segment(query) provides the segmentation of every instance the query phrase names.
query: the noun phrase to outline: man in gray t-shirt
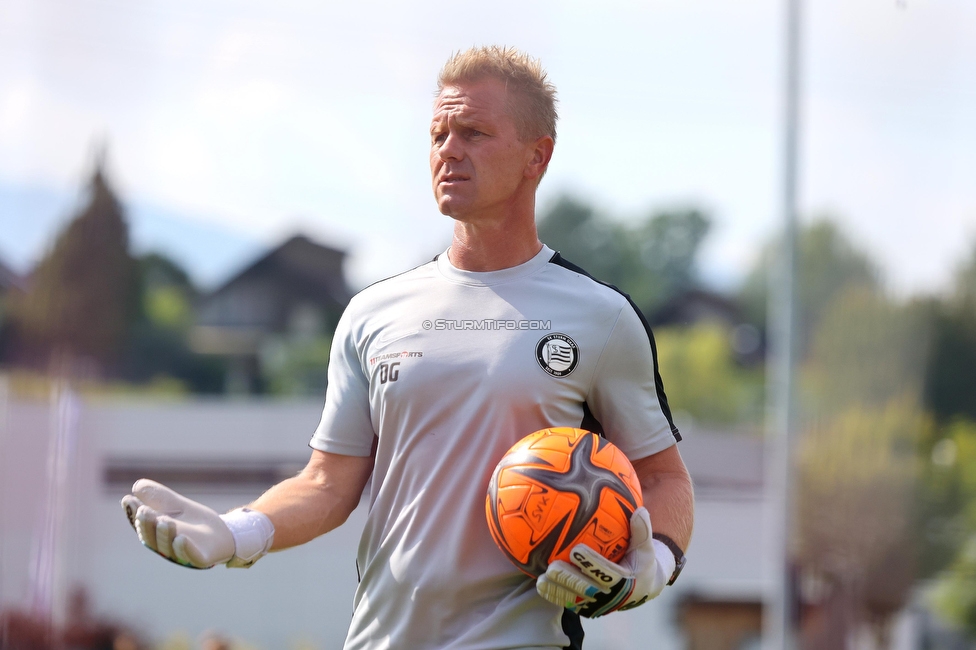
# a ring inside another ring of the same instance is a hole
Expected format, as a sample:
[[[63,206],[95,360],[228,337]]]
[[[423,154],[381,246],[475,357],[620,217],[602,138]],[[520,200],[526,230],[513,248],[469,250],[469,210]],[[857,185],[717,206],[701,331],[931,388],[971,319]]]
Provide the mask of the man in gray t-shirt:
[[[683,564],[694,516],[691,483],[675,444],[679,440],[658,373],[653,336],[640,313],[625,295],[593,279],[537,240],[534,193],[551,157],[555,140],[555,92],[537,61],[509,48],[486,47],[455,54],[441,72],[430,131],[432,187],[440,211],[455,220],[452,246],[432,262],[367,288],[351,301],[335,333],[324,413],[311,441],[312,456],[304,472],[275,486],[250,505],[222,516],[151,481],[138,481],[122,503],[142,542],[168,559],[189,566],[249,566],[267,552],[301,544],[340,525],[355,508],[370,477],[369,512],[357,559],[362,577],[345,646],[348,650],[423,649],[581,648],[580,616],[597,616],[643,604],[672,582]],[[558,426],[582,427],[602,433],[631,459],[641,481],[645,505],[633,514],[631,547],[620,564],[612,564],[583,545],[572,550],[572,562],[555,562],[535,581],[520,573],[493,544],[484,517],[484,495],[494,465],[511,445],[534,430]]]

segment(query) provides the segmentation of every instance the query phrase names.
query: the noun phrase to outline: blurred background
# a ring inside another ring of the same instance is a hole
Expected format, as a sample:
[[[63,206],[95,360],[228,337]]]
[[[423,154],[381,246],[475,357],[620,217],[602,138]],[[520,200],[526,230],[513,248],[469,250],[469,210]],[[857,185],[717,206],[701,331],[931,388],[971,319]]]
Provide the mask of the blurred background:
[[[142,551],[117,505],[134,479],[149,475],[221,510],[246,502],[303,465],[322,404],[332,330],[351,294],[372,282],[424,262],[448,247],[451,225],[432,202],[426,156],[435,75],[451,52],[480,44],[512,44],[540,58],[560,93],[557,152],[539,191],[539,236],[564,256],[629,293],[654,326],[665,387],[685,439],[680,447],[697,487],[696,531],[683,578],[650,606],[587,623],[587,649],[748,650],[759,648],[764,595],[770,588],[763,533],[771,487],[764,478],[768,281],[782,222],[784,7],[780,0],[602,2],[360,3],[6,0],[0,4],[0,648],[339,649],[351,611],[361,510],[345,526],[305,547],[267,558],[248,571],[189,572]],[[974,648],[976,621],[976,5],[966,0],[816,0],[803,8],[798,193],[795,457],[789,557],[795,574],[799,646],[808,649]]]

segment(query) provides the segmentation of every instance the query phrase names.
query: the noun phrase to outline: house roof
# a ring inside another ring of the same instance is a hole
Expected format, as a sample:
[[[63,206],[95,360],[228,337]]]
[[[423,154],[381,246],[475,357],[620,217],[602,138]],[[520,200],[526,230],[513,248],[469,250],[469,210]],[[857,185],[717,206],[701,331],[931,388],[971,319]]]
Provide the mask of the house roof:
[[[335,315],[336,320],[352,295],[346,285],[342,267],[346,255],[344,251],[314,242],[303,236],[294,236],[251,263],[216,290],[200,299],[197,310],[197,324],[201,326],[253,330],[254,334],[287,329],[289,320],[299,305],[312,305]]]
[[[342,266],[346,253],[341,250],[312,241],[304,235],[295,235],[248,265],[211,294],[216,295],[224,292],[231,287],[260,276],[274,275],[280,278],[311,284],[343,305],[349,301],[350,294],[345,284]]]

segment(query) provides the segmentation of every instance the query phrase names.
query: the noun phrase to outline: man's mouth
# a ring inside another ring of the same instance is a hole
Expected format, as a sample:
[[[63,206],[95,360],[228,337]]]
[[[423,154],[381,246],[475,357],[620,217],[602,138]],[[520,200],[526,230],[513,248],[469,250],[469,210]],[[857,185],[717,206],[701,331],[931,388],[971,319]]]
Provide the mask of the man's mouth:
[[[466,176],[454,174],[447,174],[440,179],[440,184],[450,184],[462,182],[469,180],[470,179]]]

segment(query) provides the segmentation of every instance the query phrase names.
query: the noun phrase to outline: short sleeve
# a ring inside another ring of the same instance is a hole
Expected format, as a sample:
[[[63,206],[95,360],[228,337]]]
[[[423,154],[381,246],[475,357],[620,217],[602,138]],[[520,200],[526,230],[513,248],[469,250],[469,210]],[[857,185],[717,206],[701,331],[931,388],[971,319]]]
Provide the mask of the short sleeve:
[[[627,304],[622,308],[598,363],[592,384],[586,401],[591,413],[599,421],[608,440],[615,444],[631,459],[643,458],[667,449],[681,439],[672,419],[657,366],[655,344],[650,330],[634,306]]]
[[[323,414],[309,444],[314,449],[332,453],[355,456],[369,456],[372,450],[374,431],[370,417],[369,382],[363,370],[351,327],[352,318],[348,307],[338,324],[332,343],[328,372],[328,383]]]

